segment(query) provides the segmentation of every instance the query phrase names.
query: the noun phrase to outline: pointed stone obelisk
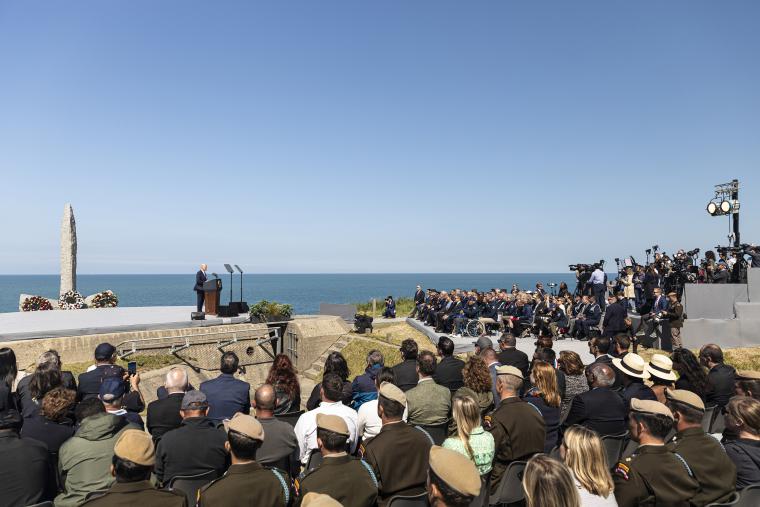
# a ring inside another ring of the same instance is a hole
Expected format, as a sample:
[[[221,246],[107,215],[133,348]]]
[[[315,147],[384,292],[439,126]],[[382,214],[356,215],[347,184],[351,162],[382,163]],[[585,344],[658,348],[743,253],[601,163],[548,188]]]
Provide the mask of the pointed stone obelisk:
[[[60,295],[71,290],[76,290],[76,268],[77,246],[76,225],[73,210],[70,204],[67,203],[64,208],[61,231],[61,244],[60,267],[61,276],[60,283]]]

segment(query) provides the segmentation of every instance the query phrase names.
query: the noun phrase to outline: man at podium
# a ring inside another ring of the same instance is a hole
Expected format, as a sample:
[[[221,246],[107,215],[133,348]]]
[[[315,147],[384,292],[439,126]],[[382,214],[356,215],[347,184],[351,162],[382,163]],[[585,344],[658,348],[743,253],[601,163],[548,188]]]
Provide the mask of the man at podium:
[[[197,295],[197,311],[200,312],[202,311],[204,302],[204,296],[203,285],[207,278],[206,274],[207,266],[206,264],[200,264],[200,270],[196,274],[196,279],[194,289]]]

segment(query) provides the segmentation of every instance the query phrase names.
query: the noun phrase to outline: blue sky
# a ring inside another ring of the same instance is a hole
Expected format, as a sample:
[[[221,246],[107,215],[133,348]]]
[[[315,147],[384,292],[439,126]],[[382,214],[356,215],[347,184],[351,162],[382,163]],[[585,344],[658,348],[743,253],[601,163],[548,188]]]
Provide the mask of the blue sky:
[[[60,225],[64,203],[72,202],[78,222],[80,273],[176,273],[194,270],[201,260],[219,268],[223,262],[237,263],[251,272],[504,272],[564,271],[569,263],[635,255],[657,242],[666,249],[705,247],[726,243],[727,219],[711,218],[703,211],[714,185],[738,177],[742,183],[742,237],[747,242],[760,242],[760,29],[759,1],[401,2],[194,2],[186,1],[0,2],[0,171],[2,175],[0,273],[57,273]]]

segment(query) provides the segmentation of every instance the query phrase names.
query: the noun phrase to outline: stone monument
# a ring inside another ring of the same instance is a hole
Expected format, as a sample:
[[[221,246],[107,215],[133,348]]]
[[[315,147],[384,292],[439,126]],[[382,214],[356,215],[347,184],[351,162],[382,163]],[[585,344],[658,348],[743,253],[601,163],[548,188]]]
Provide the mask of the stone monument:
[[[76,266],[77,246],[76,225],[73,210],[71,205],[67,203],[64,208],[61,231],[60,279],[60,294],[76,289]]]

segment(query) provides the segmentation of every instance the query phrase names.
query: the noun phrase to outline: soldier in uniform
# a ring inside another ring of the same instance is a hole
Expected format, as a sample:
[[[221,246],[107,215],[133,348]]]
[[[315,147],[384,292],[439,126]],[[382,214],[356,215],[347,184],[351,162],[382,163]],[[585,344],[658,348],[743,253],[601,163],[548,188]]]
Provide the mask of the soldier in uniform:
[[[727,501],[731,497],[736,485],[736,467],[718,440],[704,432],[701,425],[705,412],[703,400],[695,393],[685,390],[666,390],[667,405],[673,414],[677,431],[675,439],[675,450],[687,463],[700,487],[699,493],[691,500],[696,506]]]
[[[273,468],[265,468],[255,460],[256,453],[265,437],[262,425],[252,416],[237,412],[230,421],[223,423],[228,436],[225,447],[231,456],[231,465],[225,475],[201,489],[198,505],[202,507],[230,507],[244,505],[255,505],[259,507],[284,507],[289,505],[291,495],[290,486],[290,479],[286,472]]]
[[[370,507],[376,504],[377,492],[377,481],[371,467],[363,460],[350,456],[346,451],[346,444],[350,434],[345,420],[338,415],[316,414],[318,447],[323,457],[323,463],[317,468],[310,471],[304,471],[295,483],[299,500],[310,492],[324,493],[347,507]]]
[[[617,464],[614,471],[615,496],[619,507],[656,506],[683,507],[691,506],[690,501],[697,493],[699,486],[685,460],[663,442],[673,426],[673,415],[667,407],[659,402],[633,398],[629,415],[629,430],[632,439],[640,444],[633,455]]]
[[[682,348],[682,341],[681,332],[684,321],[683,313],[684,313],[682,304],[678,301],[678,294],[675,292],[671,292],[667,294],[669,302],[669,306],[665,311],[665,317],[669,322],[673,348]]]
[[[144,507],[176,507],[187,506],[187,500],[184,494],[165,490],[158,490],[151,484],[150,479],[155,462],[155,449],[151,436],[143,431],[136,429],[126,429],[117,440],[114,446],[114,454],[111,472],[116,480],[108,491],[102,495],[84,502],[88,507],[130,507],[137,505]]]
[[[543,452],[545,437],[545,422],[541,414],[536,407],[520,399],[519,394],[520,390],[523,385],[523,376],[520,370],[513,366],[498,366],[496,370],[496,388],[501,400],[499,408],[490,415],[486,416],[485,425],[492,435],[494,439],[496,447],[490,479],[492,494],[497,490],[501,479],[507,467],[512,461],[525,460],[534,454]]]
[[[382,427],[379,434],[361,446],[360,453],[373,470],[378,481],[379,496],[377,501],[381,507],[387,504],[388,500],[395,495],[413,495],[425,492],[427,478],[429,449],[434,444],[429,434],[423,430],[405,423],[402,419],[406,404],[406,397],[403,391],[391,383],[383,383],[380,388],[378,399],[378,414],[382,422]]]
[[[482,485],[480,475],[473,462],[459,452],[437,446],[432,446],[429,454],[428,493],[428,502],[430,506],[441,507],[463,507],[471,505],[474,499],[480,496]]]

